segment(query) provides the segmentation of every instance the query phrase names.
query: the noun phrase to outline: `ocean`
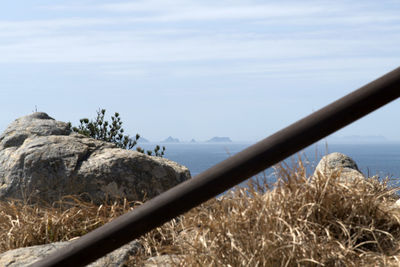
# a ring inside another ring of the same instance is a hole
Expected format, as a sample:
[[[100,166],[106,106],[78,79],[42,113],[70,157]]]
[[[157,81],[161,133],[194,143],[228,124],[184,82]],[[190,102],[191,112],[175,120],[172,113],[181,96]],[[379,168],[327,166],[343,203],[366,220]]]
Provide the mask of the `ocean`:
[[[327,153],[338,152],[348,155],[356,162],[360,170],[367,176],[372,176],[377,175],[381,178],[389,177],[396,178],[400,178],[400,144],[329,144],[327,145],[320,143],[309,146],[301,152],[302,157],[308,164],[307,170],[309,175],[318,163],[322,156],[326,155]],[[192,176],[193,177],[218,163],[239,152],[252,144],[248,143],[168,143],[166,144],[159,144],[166,146],[166,152],[164,157],[174,161],[189,168]],[[138,145],[145,149],[153,149],[156,144],[150,143],[142,143]],[[265,171],[271,182],[274,180],[273,169],[271,168]],[[290,165],[291,159],[286,160]]]

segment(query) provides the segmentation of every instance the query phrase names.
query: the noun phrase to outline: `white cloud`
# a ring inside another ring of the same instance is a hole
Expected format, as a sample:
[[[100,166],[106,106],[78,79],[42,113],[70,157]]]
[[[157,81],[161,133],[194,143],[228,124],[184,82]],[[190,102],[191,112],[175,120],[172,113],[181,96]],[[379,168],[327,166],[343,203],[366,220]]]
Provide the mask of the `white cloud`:
[[[59,32],[52,34],[44,34],[37,36],[33,36],[28,32],[27,36],[15,39],[5,44],[0,44],[0,62],[24,61],[35,62],[164,62],[187,61],[234,60],[269,60],[325,57],[348,56],[355,54],[368,54],[368,50],[383,47],[398,53],[400,48],[396,45],[400,40],[400,35],[389,35],[391,38],[381,40],[367,37],[361,37],[343,36],[339,39],[334,36],[315,36],[311,38],[301,38],[297,36],[295,40],[289,36],[282,36],[278,39],[263,34],[217,33],[210,32],[191,34],[186,32],[182,34],[178,31],[164,31],[160,30],[150,31],[135,30],[109,31],[93,30],[80,33],[76,32],[68,33]]]
[[[396,57],[367,57],[363,58],[351,57],[345,57],[325,59],[311,59],[305,58],[294,61],[288,60],[256,61],[234,61],[229,64],[220,63],[212,66],[204,64],[173,64],[175,63],[159,65],[139,64],[134,65],[128,64],[120,64],[107,66],[102,68],[100,71],[107,75],[118,76],[126,76],[132,78],[145,78],[166,76],[179,79],[185,78],[208,77],[206,78],[237,77],[264,78],[275,79],[300,77],[305,78],[314,78],[317,72],[320,75],[333,75],[332,79],[340,76],[342,80],[352,75],[363,73],[370,73],[375,71],[378,67],[386,71],[371,76],[374,77],[391,70],[397,65],[400,60],[400,56]]]
[[[280,61],[284,60],[302,62],[311,62],[317,58],[319,68],[323,61],[351,57],[356,62],[362,62],[362,58],[370,58],[375,55],[384,59],[388,50],[394,53],[393,58],[400,53],[398,27],[392,23],[398,20],[398,16],[393,16],[393,10],[363,11],[354,16],[350,11],[360,7],[350,5],[346,11],[343,3],[308,2],[304,3],[259,4],[243,1],[204,2],[186,1],[147,1],[101,4],[92,7],[86,6],[70,6],[72,8],[104,10],[106,17],[80,17],[24,21],[0,21],[0,55],[0,63],[16,62],[89,63],[122,63],[155,64],[170,62],[202,62],[209,65],[200,71],[220,73],[213,66],[213,62],[235,61],[247,64],[248,69],[226,67],[232,73],[263,72],[261,66],[271,66],[275,69],[279,69]],[[108,73],[123,74],[147,75],[146,73],[128,69],[119,69]],[[189,69],[176,69],[181,73],[193,73],[198,71],[194,66]],[[55,6],[62,10],[69,6]],[[253,61],[264,62],[258,66]],[[200,25],[192,21],[204,21]],[[169,24],[163,22],[181,22]],[[232,20],[227,24],[226,19]]]
[[[317,6],[301,3],[293,2],[289,4],[260,4],[249,1],[179,1],[181,0],[168,1],[146,0],[147,1],[127,2],[100,5],[94,8],[105,11],[130,15],[136,17],[131,21],[150,22],[156,23],[159,22],[165,22],[169,23],[178,22],[195,22],[199,21],[204,22],[212,21],[237,20],[258,20],[263,19],[272,20],[297,17],[310,16],[324,12],[330,12],[329,6]]]
[[[162,37],[139,35],[114,32],[112,33],[93,33],[89,34],[35,38],[28,39],[23,43],[0,45],[1,62],[21,61],[50,62],[160,62],[193,61],[261,59],[268,60],[319,57],[331,56],[338,53],[349,53],[360,44],[357,40],[314,40],[300,39],[296,40],[284,39],[276,40],[260,39],[241,39],[230,36],[217,36],[183,37],[172,40],[166,40]]]
[[[120,20],[116,20],[112,18],[90,18],[74,17],[72,18],[65,18],[41,20],[31,20],[9,21],[0,21],[0,31],[17,31],[40,30],[45,30],[65,28],[71,28],[101,25],[118,24],[122,22]]]

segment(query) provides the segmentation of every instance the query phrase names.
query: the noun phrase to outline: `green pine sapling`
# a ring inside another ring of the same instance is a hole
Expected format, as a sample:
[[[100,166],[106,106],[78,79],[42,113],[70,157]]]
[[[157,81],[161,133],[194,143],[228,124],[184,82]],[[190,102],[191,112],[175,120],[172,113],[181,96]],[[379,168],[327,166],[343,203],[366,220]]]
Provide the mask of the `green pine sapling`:
[[[115,112],[114,116],[111,116],[111,123],[104,119],[106,111],[105,109],[100,109],[102,110],[97,111],[97,116],[95,120],[90,120],[86,118],[80,119],[80,125],[77,127],[72,127],[70,122],[69,124],[73,131],[95,139],[104,141],[114,143],[117,147],[130,150],[136,145],[141,135],[136,134],[135,138],[132,138],[128,135],[124,135],[124,130],[122,127],[122,122],[119,113]],[[154,152],[154,156],[163,157],[165,151],[165,147],[163,145],[162,149],[157,145],[153,151],[149,150],[146,151],[148,155],[152,155]],[[145,153],[145,151],[140,147],[135,148],[138,152]]]

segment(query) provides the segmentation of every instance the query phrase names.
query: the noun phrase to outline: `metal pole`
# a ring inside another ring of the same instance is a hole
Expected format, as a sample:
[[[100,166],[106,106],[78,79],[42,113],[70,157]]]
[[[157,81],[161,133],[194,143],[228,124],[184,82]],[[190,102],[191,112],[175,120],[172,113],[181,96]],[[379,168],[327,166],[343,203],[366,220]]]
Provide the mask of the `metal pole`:
[[[31,265],[36,267],[59,266],[84,266],[108,253],[133,240],[179,215],[234,186],[248,178],[281,161],[293,154],[388,103],[394,100],[400,96],[400,67],[393,71],[304,118],[207,170],[193,178],[178,185],[145,203],[136,209],[85,235],[73,242],[68,246]]]

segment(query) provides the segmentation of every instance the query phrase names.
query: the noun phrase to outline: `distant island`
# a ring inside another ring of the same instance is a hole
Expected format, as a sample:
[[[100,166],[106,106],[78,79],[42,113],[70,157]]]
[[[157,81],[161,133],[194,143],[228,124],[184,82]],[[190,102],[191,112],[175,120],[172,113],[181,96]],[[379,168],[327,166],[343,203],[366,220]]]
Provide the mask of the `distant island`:
[[[164,143],[178,143],[180,142],[179,139],[171,137],[170,135],[168,138],[161,142]]]
[[[228,137],[215,137],[211,138],[212,139],[206,141],[206,142],[211,143],[230,143],[233,141]]]
[[[190,143],[196,143],[196,140],[195,139],[191,139]]]

